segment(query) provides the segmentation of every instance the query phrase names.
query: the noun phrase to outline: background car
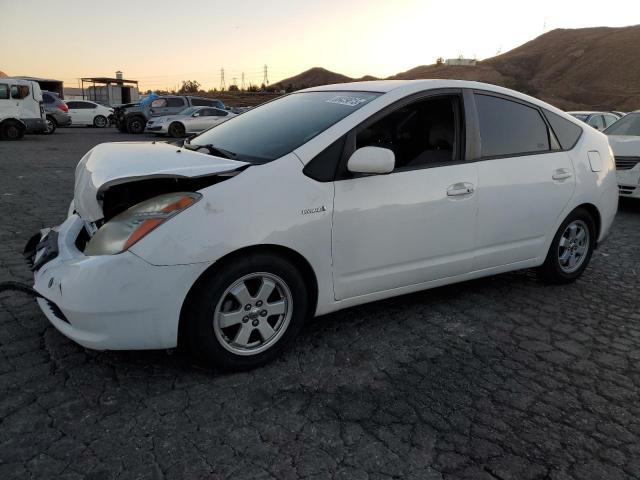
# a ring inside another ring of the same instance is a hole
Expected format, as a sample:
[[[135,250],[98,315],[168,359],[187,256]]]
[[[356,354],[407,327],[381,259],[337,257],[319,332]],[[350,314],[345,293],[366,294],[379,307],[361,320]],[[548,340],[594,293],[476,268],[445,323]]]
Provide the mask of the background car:
[[[620,117],[609,112],[599,112],[577,111],[567,112],[571,115],[598,130],[603,130],[617,121]]]
[[[46,118],[46,129],[44,133],[51,134],[55,131],[58,126],[62,127],[71,125],[72,121],[67,104],[54,92],[44,91],[42,93]]]
[[[226,110],[224,103],[217,99],[202,97],[170,95],[164,95],[156,98],[149,104],[135,104],[124,105],[116,108],[114,112],[116,126],[121,132],[126,133],[140,134],[144,132],[147,121],[154,117],[180,114],[187,107],[206,106]]]
[[[84,100],[73,100],[66,102],[72,119],[72,125],[77,125],[94,126],[99,128],[103,128],[109,125],[111,115],[112,117],[114,111],[113,109],[102,105],[96,102]]]
[[[175,138],[180,138],[190,134],[201,132],[206,129],[224,122],[237,115],[223,109],[208,107],[191,107],[184,110],[177,115],[159,117],[155,117],[148,121],[146,127],[147,131],[159,134],[168,135]]]
[[[605,130],[604,133],[608,136],[610,145],[614,154],[616,165],[619,194],[624,197],[629,197],[640,199],[640,111],[636,111],[628,114]]]

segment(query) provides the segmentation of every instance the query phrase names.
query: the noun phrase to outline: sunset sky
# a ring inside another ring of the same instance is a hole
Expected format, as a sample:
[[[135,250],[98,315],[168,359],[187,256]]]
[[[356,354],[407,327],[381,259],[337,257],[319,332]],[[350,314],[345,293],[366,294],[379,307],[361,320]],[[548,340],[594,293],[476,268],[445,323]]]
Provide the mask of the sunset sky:
[[[227,87],[236,76],[238,85],[244,71],[246,83],[262,83],[262,66],[267,64],[271,83],[318,65],[354,77],[368,74],[383,77],[420,65],[434,63],[437,57],[475,57],[482,59],[513,48],[551,29],[596,26],[622,26],[640,23],[640,0],[621,0],[611,3],[589,0],[484,1],[372,0],[302,0],[150,1],[93,0],[54,2],[35,0],[20,2],[0,0],[0,40],[3,47],[0,56],[0,69],[10,75],[30,75],[61,79],[69,86],[74,86],[80,76],[114,76],[115,70],[122,70],[126,78],[139,80],[141,89],[174,88],[181,80],[195,79],[207,89],[220,86],[220,69],[224,68]]]

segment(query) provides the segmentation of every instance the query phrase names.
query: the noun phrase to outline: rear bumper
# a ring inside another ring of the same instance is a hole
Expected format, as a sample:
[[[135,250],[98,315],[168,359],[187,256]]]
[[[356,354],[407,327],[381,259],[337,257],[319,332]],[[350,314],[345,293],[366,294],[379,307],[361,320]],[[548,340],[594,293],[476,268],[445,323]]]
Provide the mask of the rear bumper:
[[[84,224],[78,215],[73,214],[61,225],[55,229],[58,233],[58,255],[40,267],[34,274],[34,289],[45,298],[38,300],[38,304],[49,321],[63,334],[84,347],[101,350],[155,349],[176,347],[181,308],[188,291],[205,267],[201,264],[170,266],[153,266],[130,252],[125,252],[116,255],[86,256],[76,248],[75,241]]]

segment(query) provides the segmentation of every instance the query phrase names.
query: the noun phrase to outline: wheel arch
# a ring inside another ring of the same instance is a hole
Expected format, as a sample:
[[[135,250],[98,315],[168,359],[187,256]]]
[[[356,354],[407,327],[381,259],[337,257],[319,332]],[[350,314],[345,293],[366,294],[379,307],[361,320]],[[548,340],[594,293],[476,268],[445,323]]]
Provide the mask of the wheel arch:
[[[8,123],[16,123],[20,127],[23,132],[25,131],[27,127],[25,123],[20,119],[15,117],[7,117],[9,118],[2,119],[0,122],[0,127],[1,127]]]
[[[318,283],[316,274],[308,260],[298,252],[288,247],[275,244],[263,244],[244,247],[229,253],[219,259],[202,272],[198,278],[190,288],[181,306],[178,329],[178,345],[181,345],[184,337],[186,322],[186,307],[200,284],[211,271],[220,269],[236,259],[247,255],[260,253],[280,256],[288,261],[298,269],[304,278],[305,284],[310,293],[309,306],[309,314],[311,315],[316,311],[318,298]]]
[[[600,236],[602,219],[601,220],[601,215],[598,209],[594,204],[590,203],[584,203],[577,206],[573,211],[577,209],[581,208],[587,211],[591,215],[594,220],[596,229],[595,236],[596,242],[595,246],[597,247],[597,241]]]

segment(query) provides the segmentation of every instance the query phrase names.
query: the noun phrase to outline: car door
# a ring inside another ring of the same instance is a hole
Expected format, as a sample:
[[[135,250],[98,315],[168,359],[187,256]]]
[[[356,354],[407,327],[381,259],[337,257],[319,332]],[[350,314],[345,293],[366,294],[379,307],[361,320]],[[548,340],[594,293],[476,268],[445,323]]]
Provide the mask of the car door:
[[[81,102],[77,101],[69,101],[66,102],[68,109],[68,113],[71,117],[72,125],[79,125],[83,123],[82,117],[83,115],[83,110],[81,107]]]
[[[478,180],[476,163],[465,163],[462,148],[463,123],[462,96],[458,93],[422,97],[393,107],[366,122],[348,136],[346,153],[365,146],[377,146],[393,149],[397,165],[392,173],[384,175],[351,175],[343,167],[335,184],[332,243],[335,298],[339,300],[459,275],[473,270],[473,257],[477,204],[475,189]]]
[[[193,114],[188,120],[188,132],[199,132],[209,127],[210,125],[213,112],[213,109],[209,108],[201,108]]]
[[[479,208],[477,236],[476,270],[529,261],[545,254],[544,247],[548,244],[549,236],[554,236],[556,223],[573,194],[575,183],[573,165],[567,153],[561,150],[557,140],[551,131],[542,112],[538,107],[516,99],[487,92],[476,91],[475,95],[481,143],[481,158],[478,162],[478,202]]]
[[[18,112],[18,102],[10,98],[10,85],[7,83],[0,83],[0,121],[6,118],[19,117]]]

